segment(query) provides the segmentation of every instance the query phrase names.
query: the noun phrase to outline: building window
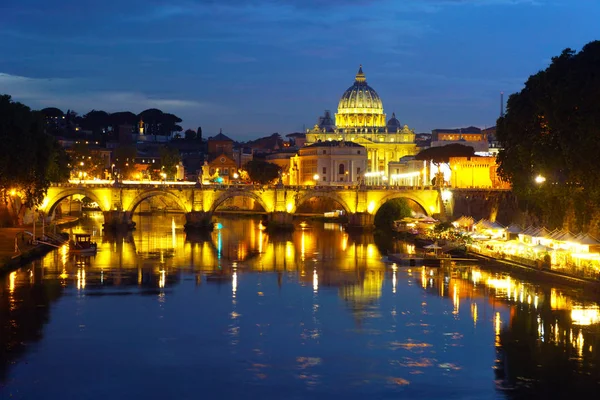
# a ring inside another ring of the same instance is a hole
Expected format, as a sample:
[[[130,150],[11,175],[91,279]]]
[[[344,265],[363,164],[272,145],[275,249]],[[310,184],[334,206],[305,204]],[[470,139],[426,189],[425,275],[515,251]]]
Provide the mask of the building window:
[[[359,150],[358,149],[357,154],[361,154],[361,151]]]
[[[359,167],[357,167],[357,175],[359,175],[361,171],[361,168]]]
[[[345,168],[344,164],[340,164],[338,170],[338,174],[343,175],[345,172]]]
[[[323,150],[322,154],[326,154],[326,150]]]
[[[326,174],[326,167],[323,167],[322,170],[322,174]]]

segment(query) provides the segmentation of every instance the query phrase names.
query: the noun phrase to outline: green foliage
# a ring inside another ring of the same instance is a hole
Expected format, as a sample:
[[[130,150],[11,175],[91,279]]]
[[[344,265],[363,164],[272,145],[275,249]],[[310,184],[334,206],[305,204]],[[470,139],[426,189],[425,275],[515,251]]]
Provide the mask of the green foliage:
[[[159,149],[159,153],[161,160],[161,165],[163,170],[167,175],[167,179],[174,179],[176,175],[177,171],[177,166],[181,160],[179,151],[177,149],[167,146],[163,146]]]
[[[9,95],[0,95],[0,158],[0,196],[3,202],[7,205],[9,192],[14,189],[19,193],[23,205],[29,207],[38,205],[43,199],[51,181],[60,182],[67,180],[69,175],[68,162],[68,157],[53,137],[46,135],[43,130],[44,124],[43,115],[32,111],[26,106],[20,103],[12,101]]]
[[[380,207],[374,218],[374,223],[377,228],[383,230],[391,230],[395,221],[407,217],[411,216],[412,212],[409,205],[405,199],[393,199],[388,201]]]
[[[255,183],[265,184],[270,183],[274,183],[279,177],[280,168],[278,165],[261,160],[254,159],[245,164],[245,168],[248,173],[250,180]]]
[[[192,140],[196,139],[197,136],[195,131],[191,129],[187,129],[184,134],[185,139],[188,140]]]
[[[573,202],[583,205],[592,205],[600,202],[600,134],[598,121],[600,117],[600,103],[597,98],[600,91],[600,75],[597,70],[600,63],[600,41],[588,43],[579,54],[570,49],[564,50],[560,56],[553,58],[550,66],[529,78],[521,91],[510,96],[505,117],[498,119],[497,136],[503,147],[498,156],[499,168],[498,172],[503,179],[511,182],[515,193],[536,215],[544,217],[544,222],[560,226],[567,206]],[[537,175],[543,175],[547,180],[542,184],[536,184],[534,180]],[[583,215],[590,214],[592,210],[586,209]],[[579,220],[581,226],[587,221]]]

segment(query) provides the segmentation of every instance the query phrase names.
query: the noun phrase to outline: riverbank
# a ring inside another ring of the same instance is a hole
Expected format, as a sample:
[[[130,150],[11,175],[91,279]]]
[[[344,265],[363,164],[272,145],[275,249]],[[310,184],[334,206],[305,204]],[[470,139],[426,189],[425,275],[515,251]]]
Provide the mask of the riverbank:
[[[6,274],[18,268],[43,256],[55,248],[44,244],[39,244],[35,245],[30,242],[31,236],[25,232],[32,232],[33,225],[11,228],[0,228],[0,274]],[[79,218],[73,217],[66,217],[47,227],[48,231],[56,226],[60,229],[67,227],[77,222]],[[42,224],[36,224],[36,232],[42,233]]]
[[[580,291],[584,294],[590,296],[600,296],[600,282],[577,277],[546,269],[541,270],[509,260],[499,259],[472,252],[468,252],[467,254],[482,261],[484,267],[491,270],[503,272],[509,272],[514,276],[534,282],[546,283]]]

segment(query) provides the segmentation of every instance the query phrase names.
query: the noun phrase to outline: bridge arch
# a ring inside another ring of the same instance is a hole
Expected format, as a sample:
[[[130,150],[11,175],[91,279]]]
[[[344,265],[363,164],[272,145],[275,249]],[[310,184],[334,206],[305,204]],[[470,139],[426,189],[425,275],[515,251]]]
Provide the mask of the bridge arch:
[[[179,208],[185,212],[191,212],[191,206],[189,206],[179,197],[175,194],[170,191],[166,190],[148,190],[140,193],[132,200],[127,210],[125,210],[133,214],[135,210],[141,202],[150,198],[155,197],[162,196],[167,197],[175,202],[179,207]]]
[[[346,201],[338,194],[334,192],[326,191],[307,191],[296,199],[295,203],[290,213],[295,213],[298,208],[305,202],[311,198],[325,198],[330,199],[340,204],[346,213],[352,213],[353,211]]]
[[[66,198],[75,195],[81,195],[89,198],[93,201],[97,203],[101,211],[107,211],[105,204],[96,193],[92,190],[88,188],[82,187],[73,187],[60,191],[56,194],[52,194],[51,197],[47,197],[47,201],[45,205],[42,209],[49,215],[53,213],[59,203]]]
[[[228,190],[217,197],[213,202],[211,206],[209,211],[211,214],[215,212],[217,208],[227,200],[236,197],[248,197],[256,201],[266,212],[270,212],[274,211],[274,206],[269,207],[262,197],[257,194],[253,191],[237,190]]]
[[[407,199],[412,201],[420,207],[425,215],[428,216],[431,214],[427,207],[423,204],[423,200],[418,198],[419,197],[406,193],[401,193],[396,192],[383,197],[378,203],[376,203],[375,207],[372,212],[372,215],[376,215],[380,208],[387,202],[394,199],[402,198]]]

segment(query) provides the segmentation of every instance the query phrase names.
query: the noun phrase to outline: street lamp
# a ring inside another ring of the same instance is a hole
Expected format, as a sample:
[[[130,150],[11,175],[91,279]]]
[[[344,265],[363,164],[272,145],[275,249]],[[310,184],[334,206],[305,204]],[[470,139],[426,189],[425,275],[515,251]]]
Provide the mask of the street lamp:
[[[314,174],[313,177],[313,179],[315,183],[315,185],[317,184],[319,179],[319,175],[318,174]]]
[[[166,175],[167,177],[166,173],[162,172],[160,175],[163,180],[163,183],[166,183]]]
[[[536,176],[535,181],[537,184],[541,184],[545,182],[546,180],[546,178],[541,175],[537,175],[539,176]]]

